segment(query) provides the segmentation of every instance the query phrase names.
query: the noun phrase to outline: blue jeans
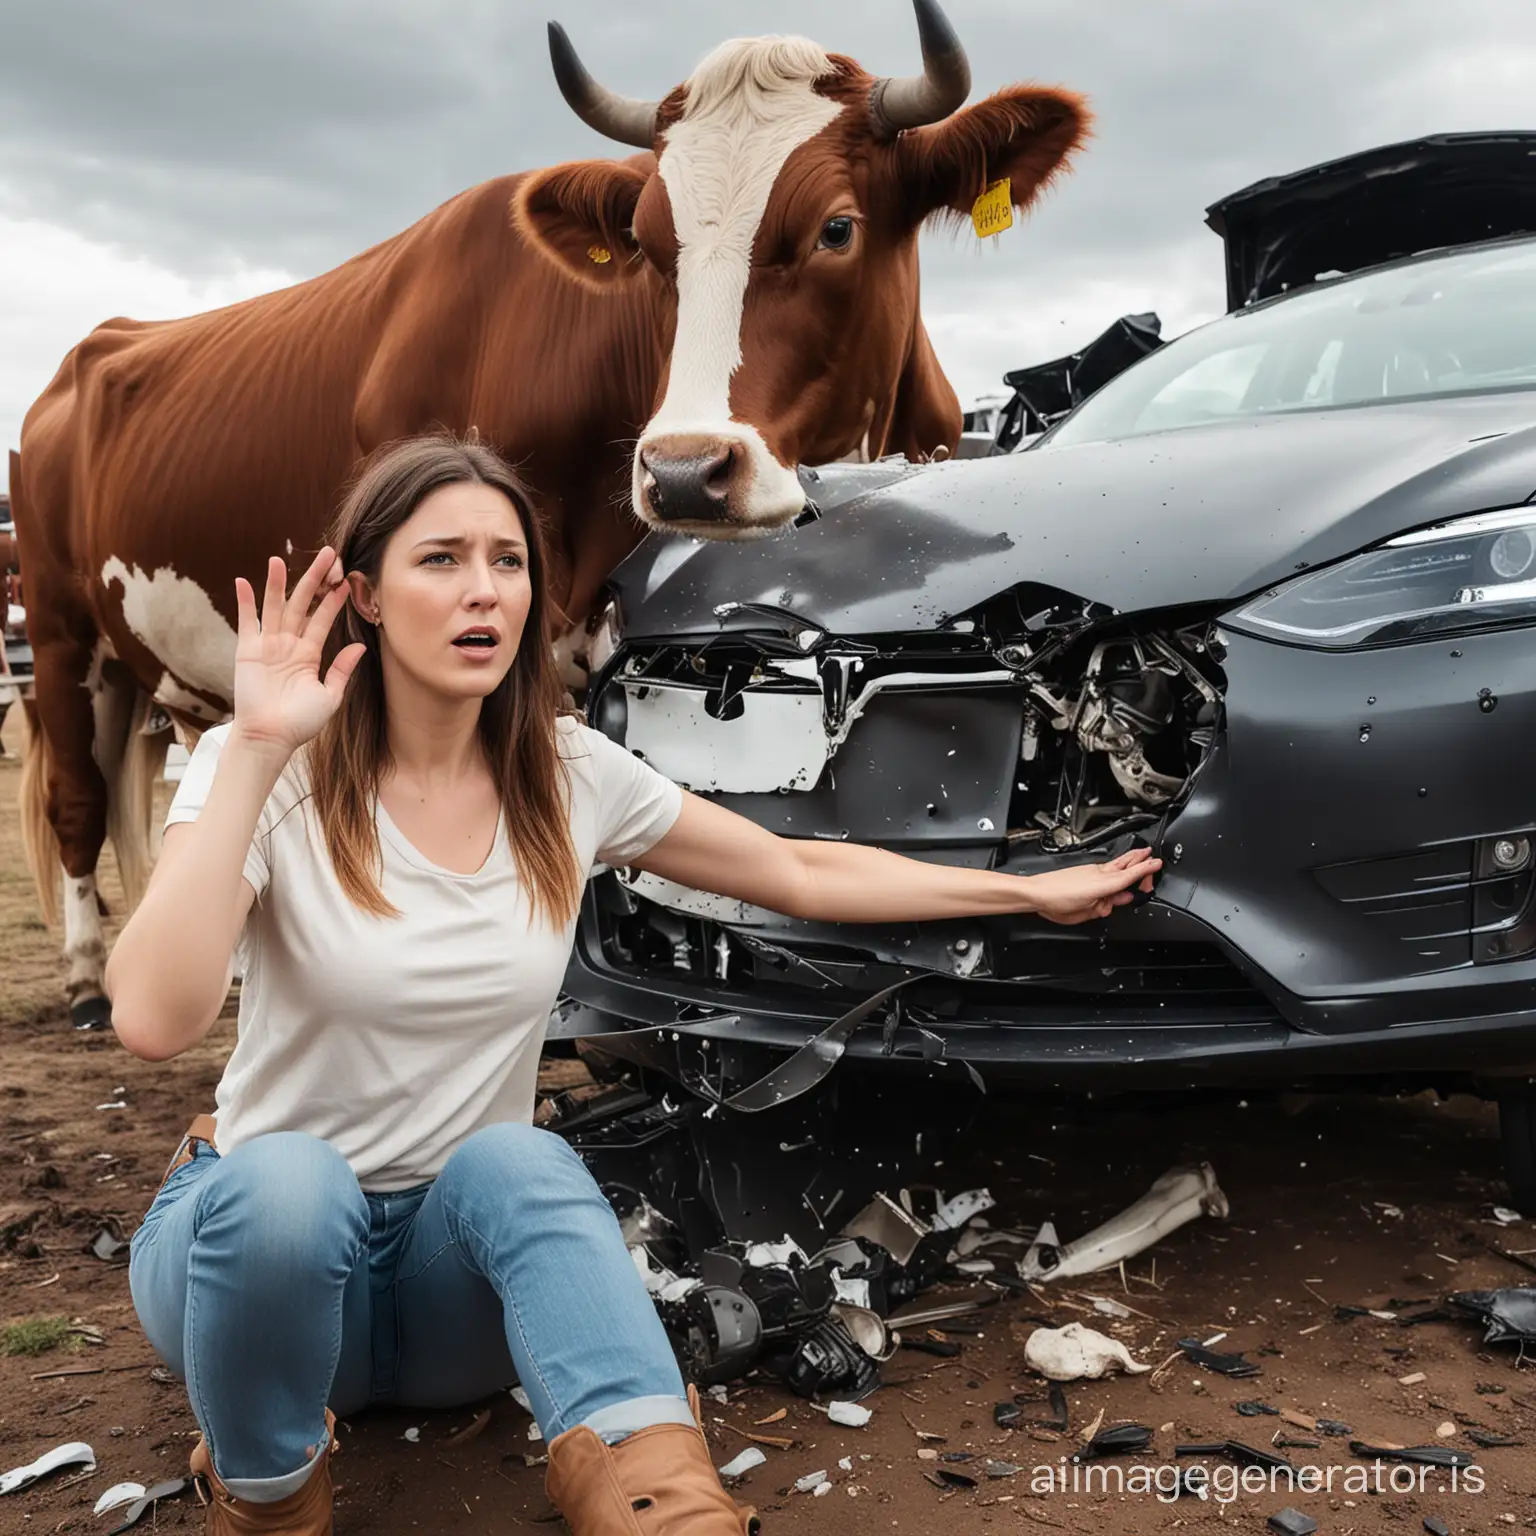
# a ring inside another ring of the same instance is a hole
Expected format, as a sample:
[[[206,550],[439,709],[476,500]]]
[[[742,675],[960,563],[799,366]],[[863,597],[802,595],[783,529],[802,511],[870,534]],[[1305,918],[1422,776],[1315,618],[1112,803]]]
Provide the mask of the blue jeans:
[[[301,1132],[264,1135],[222,1156],[205,1146],[166,1182],[132,1240],[130,1282],[134,1305],[154,1351],[185,1383],[217,1473],[236,1496],[263,1502],[283,1498],[301,1486],[325,1444],[324,1409],[346,1415],[374,1402],[436,1409],[470,1402],[521,1382],[546,1440],[584,1423],[610,1442],[654,1423],[692,1423],[674,1355],[606,1200],[577,1155],[558,1136],[521,1124],[499,1124],[468,1137],[431,1184],[400,1193],[364,1194],[348,1164],[330,1144]]]

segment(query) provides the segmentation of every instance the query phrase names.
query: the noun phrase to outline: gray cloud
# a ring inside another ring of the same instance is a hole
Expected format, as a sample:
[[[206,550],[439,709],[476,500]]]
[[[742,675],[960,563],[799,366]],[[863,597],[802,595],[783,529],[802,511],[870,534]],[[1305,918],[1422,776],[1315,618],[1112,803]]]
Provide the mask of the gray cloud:
[[[55,0],[11,9],[0,54],[0,214],[58,225],[198,281],[254,266],[310,275],[395,232],[465,186],[507,171],[612,151],[563,107],[548,69],[542,9],[485,0],[431,8],[413,0],[265,0],[246,6],[195,0]],[[964,393],[986,385],[1002,370],[1081,342],[1124,308],[1155,304],[1181,324],[1222,308],[1220,244],[1201,224],[1205,204],[1249,181],[1382,142],[1440,130],[1527,126],[1530,78],[1536,77],[1536,31],[1527,0],[1371,0],[1351,6],[1336,0],[1091,0],[1074,7],[1029,7],[1012,0],[950,0],[950,13],[970,47],[978,94],[1017,78],[1065,84],[1090,95],[1098,134],[1073,174],[1001,248],[981,250],[970,236],[927,239],[923,291],[944,361]],[[659,94],[685,77],[700,55],[728,34],[801,31],[881,72],[916,68],[916,33],[904,0],[649,0],[560,0],[546,8],[565,22],[594,71],[630,94]],[[121,307],[100,293],[102,316]]]

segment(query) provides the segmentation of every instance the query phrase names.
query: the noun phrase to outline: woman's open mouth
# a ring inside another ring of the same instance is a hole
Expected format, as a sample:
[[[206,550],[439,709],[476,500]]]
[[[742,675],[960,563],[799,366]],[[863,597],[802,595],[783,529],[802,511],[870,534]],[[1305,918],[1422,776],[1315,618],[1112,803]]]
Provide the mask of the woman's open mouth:
[[[487,658],[494,655],[499,645],[499,634],[495,629],[488,626],[475,626],[464,631],[455,638],[452,645],[464,655],[477,658]]]

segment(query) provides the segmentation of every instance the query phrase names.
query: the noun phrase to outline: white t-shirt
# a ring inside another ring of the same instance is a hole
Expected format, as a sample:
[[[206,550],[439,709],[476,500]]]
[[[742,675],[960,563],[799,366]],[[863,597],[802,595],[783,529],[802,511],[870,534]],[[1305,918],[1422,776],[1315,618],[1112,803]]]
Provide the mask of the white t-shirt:
[[[365,1190],[384,1192],[409,1188],[435,1178],[454,1149],[477,1129],[496,1122],[532,1120],[540,1051],[569,957],[575,926],[530,925],[529,908],[503,827],[483,868],[467,876],[435,866],[410,844],[379,805],[376,814],[382,858],[382,891],[401,916],[381,919],[359,910],[340,888],[316,822],[299,761],[286,771],[262,811],[243,873],[257,894],[239,945],[243,971],[237,1041],[217,1091],[217,1143],[224,1152],[265,1133],[297,1129],[325,1139],[343,1153]],[[578,868],[586,873],[596,861],[620,867],[647,851],[671,828],[681,809],[680,789],[599,733],[562,717],[559,738],[570,781],[570,821]],[[225,725],[201,736],[167,816],[168,825],[197,819],[230,729]]]

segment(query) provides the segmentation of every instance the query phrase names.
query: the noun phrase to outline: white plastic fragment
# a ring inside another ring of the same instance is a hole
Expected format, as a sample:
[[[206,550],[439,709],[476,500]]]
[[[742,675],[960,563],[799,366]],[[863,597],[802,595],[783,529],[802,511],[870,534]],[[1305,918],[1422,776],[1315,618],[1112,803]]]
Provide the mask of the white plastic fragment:
[[[122,1505],[131,1503],[145,1496],[146,1490],[144,1485],[130,1481],[115,1485],[104,1492],[93,1507],[93,1514],[98,1516]]]
[[[525,1389],[519,1385],[509,1389],[509,1393],[517,1404],[526,1412],[532,1414],[531,1402]]]
[[[1103,1315],[1118,1319],[1128,1319],[1132,1314],[1128,1307],[1112,1298],[1094,1295],[1090,1295],[1085,1298],[1092,1303],[1095,1311]]]
[[[52,1472],[67,1466],[79,1465],[88,1470],[95,1470],[95,1459],[93,1449],[85,1442],[68,1442],[45,1453],[29,1464],[15,1468],[0,1475],[0,1495],[18,1491]]]
[[[715,1401],[722,1404],[728,1404],[729,1400],[727,1387],[723,1384],[715,1384],[708,1387],[707,1395]]]
[[[1525,1219],[1520,1211],[1507,1207],[1495,1205],[1492,1211],[1492,1215],[1495,1222],[1500,1225],[1509,1225],[1521,1222]]]
[[[862,1427],[868,1424],[872,1417],[872,1411],[859,1404],[843,1401],[833,1401],[827,1405],[827,1413],[831,1422],[848,1427]]]
[[[829,1481],[817,1485],[812,1490],[813,1497],[820,1497],[831,1493],[834,1484]]]
[[[777,1242],[761,1242],[750,1245],[746,1250],[745,1263],[752,1267],[763,1267],[789,1264],[792,1259],[802,1264],[808,1264],[809,1260],[803,1249],[787,1234],[783,1239]]]
[[[1025,1346],[1025,1362],[1048,1379],[1058,1381],[1098,1379],[1123,1371],[1134,1375],[1150,1371],[1152,1366],[1134,1360],[1125,1345],[1079,1323],[1072,1322],[1059,1329],[1039,1328],[1032,1332]]]
[[[542,1441],[542,1432],[540,1427],[537,1422],[529,1424],[527,1432],[527,1439],[531,1442],[538,1442]]]
[[[940,1200],[932,1220],[932,1228],[937,1231],[950,1231],[964,1226],[974,1217],[997,1203],[986,1188],[980,1188],[960,1193],[948,1200]]]
[[[803,1493],[811,1491],[816,1488],[828,1483],[828,1473],[824,1470],[818,1470],[799,1478],[794,1485],[794,1491]]]
[[[747,1472],[765,1463],[767,1459],[765,1453],[755,1445],[746,1449],[728,1463],[718,1468],[718,1474],[723,1478],[733,1478],[743,1476]]]
[[[851,1472],[853,1469],[852,1457],[844,1457],[839,1460],[838,1467],[845,1472]]]
[[[1052,1222],[1043,1224],[1028,1252],[1018,1263],[1019,1275],[1027,1281],[1053,1280],[1098,1272],[1115,1266],[1150,1247],[1173,1230],[1203,1214],[1225,1219],[1230,1207],[1209,1163],[1170,1169],[1155,1181],[1146,1195],[1111,1220],[1067,1245],[1060,1244]]]
[[[870,1285],[867,1279],[846,1279],[839,1269],[834,1269],[832,1273],[835,1294],[838,1301],[869,1310],[871,1304]]]
[[[417,1427],[408,1427],[403,1433],[403,1439],[411,1443],[418,1443],[420,1439],[420,1429]]]

